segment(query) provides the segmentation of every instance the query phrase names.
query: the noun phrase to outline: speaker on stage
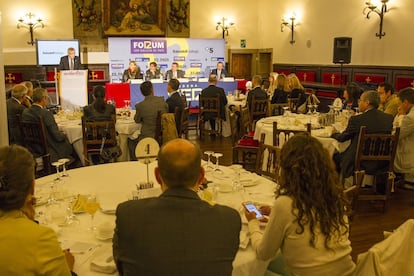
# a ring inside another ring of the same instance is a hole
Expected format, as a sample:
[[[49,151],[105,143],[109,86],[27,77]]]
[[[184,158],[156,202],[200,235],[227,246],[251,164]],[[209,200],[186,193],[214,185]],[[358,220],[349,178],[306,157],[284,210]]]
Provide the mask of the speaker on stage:
[[[333,63],[349,64],[351,61],[352,37],[336,37],[334,38],[333,57]]]

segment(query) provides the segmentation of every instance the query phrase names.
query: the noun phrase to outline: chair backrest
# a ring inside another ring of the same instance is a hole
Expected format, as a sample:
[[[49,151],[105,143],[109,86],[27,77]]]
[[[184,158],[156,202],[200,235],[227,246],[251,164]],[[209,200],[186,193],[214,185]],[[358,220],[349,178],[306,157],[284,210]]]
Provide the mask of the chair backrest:
[[[247,134],[250,130],[251,132],[252,128],[250,118],[250,112],[248,107],[242,107],[241,104],[239,109],[240,111],[240,123],[239,134],[242,135]]]
[[[175,114],[173,113],[164,113],[161,115],[162,135],[162,142],[165,143],[171,140],[178,138],[178,134],[176,126],[175,118]]]
[[[153,138],[160,144],[158,145],[162,145],[162,124],[161,122],[162,112],[160,111],[157,112],[156,124],[155,133]]]
[[[187,102],[186,95],[184,94],[180,94],[180,97],[183,104],[184,108],[189,106]]]
[[[199,100],[199,114],[202,118],[205,113],[209,113],[209,119],[213,117],[216,118],[220,118],[220,97],[218,94],[217,97],[200,97]]]
[[[271,104],[270,101],[268,101],[267,116],[276,116],[283,115],[284,111],[284,107],[288,107],[289,106],[288,103],[279,103]]]
[[[278,182],[280,166],[280,148],[272,145],[267,145],[263,142],[265,138],[263,133],[260,140],[259,147],[256,162],[256,168],[255,172],[260,175],[265,176],[271,179],[275,182]]]
[[[282,147],[285,142],[287,142],[290,137],[298,133],[309,132],[310,134],[311,130],[311,123],[307,123],[306,126],[306,130],[298,130],[284,129],[278,128],[277,123],[278,122],[273,122],[273,145],[276,146]]]
[[[357,171],[363,169],[362,166],[364,161],[368,161],[383,162],[378,164],[378,169],[382,169],[387,166],[387,172],[393,172],[393,166],[399,138],[400,128],[396,128],[395,133],[393,134],[367,134],[365,126],[361,126],[358,141],[355,159],[355,163],[354,170]]]
[[[233,146],[238,140],[240,135],[239,133],[239,129],[237,123],[237,114],[234,112],[230,112],[229,117],[231,133],[232,142]]]
[[[345,212],[349,219],[349,221],[352,221],[357,208],[357,205],[360,188],[364,178],[365,172],[366,171],[355,171],[353,178],[354,185],[351,186],[343,190],[343,192],[344,196],[347,201],[345,208],[346,208]]]
[[[82,117],[82,128],[83,142],[84,152],[85,164],[89,164],[88,158],[88,154],[92,152],[98,153],[103,142],[104,147],[109,146],[114,146],[117,144],[116,135],[115,122],[115,118],[116,117],[112,116],[112,120],[108,121],[87,121],[85,117]]]
[[[250,122],[252,130],[255,126],[255,122],[260,119],[267,116],[268,99],[257,99],[254,97],[252,97],[252,101],[250,107]]]
[[[297,113],[297,111],[299,106],[300,98],[300,94],[298,98],[288,98],[288,104],[289,108],[292,113]]]
[[[50,155],[48,146],[44,124],[42,119],[36,122],[32,121],[18,121],[19,126],[22,134],[24,144],[34,156],[39,167],[38,158],[42,159],[43,164],[36,173],[40,173],[40,175],[46,175],[51,173]]]
[[[183,134],[187,137],[186,138],[188,137],[188,133],[189,119],[188,120],[189,114],[189,107],[185,107],[181,112],[182,113],[178,112],[178,107],[176,107],[175,114],[175,116],[176,120],[180,120],[179,129],[177,129],[178,135],[180,138]]]

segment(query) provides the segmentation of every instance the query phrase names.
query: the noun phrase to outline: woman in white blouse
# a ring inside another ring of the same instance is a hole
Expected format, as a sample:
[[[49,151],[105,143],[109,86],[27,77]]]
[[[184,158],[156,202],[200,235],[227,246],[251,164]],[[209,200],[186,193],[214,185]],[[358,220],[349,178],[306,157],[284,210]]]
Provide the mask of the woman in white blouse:
[[[355,267],[350,255],[351,251],[350,242],[348,238],[349,230],[346,216],[344,212],[344,200],[334,164],[328,152],[318,140],[306,133],[296,135],[289,139],[282,149],[280,162],[281,168],[280,183],[280,189],[272,208],[262,206],[261,211],[265,214],[270,214],[269,220],[263,234],[254,213],[245,212],[253,245],[259,259],[267,260],[277,255],[279,248],[286,261],[287,267],[291,275],[351,275]]]

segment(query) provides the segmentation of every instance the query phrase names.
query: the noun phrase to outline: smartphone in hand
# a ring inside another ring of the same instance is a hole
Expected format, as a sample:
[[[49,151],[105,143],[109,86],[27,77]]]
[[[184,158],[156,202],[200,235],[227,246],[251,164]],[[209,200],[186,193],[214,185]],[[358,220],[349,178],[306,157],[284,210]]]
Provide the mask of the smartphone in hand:
[[[246,210],[250,212],[254,212],[256,214],[256,218],[259,219],[259,220],[264,218],[264,217],[254,204],[255,203],[249,202],[244,202],[243,205]]]

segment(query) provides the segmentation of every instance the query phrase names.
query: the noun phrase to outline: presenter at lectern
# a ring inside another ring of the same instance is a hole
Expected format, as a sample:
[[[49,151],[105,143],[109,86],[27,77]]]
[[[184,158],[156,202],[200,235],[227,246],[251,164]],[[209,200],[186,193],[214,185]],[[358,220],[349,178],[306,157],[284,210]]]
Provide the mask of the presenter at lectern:
[[[76,56],[75,53],[75,49],[72,47],[71,47],[67,49],[68,55],[61,57],[60,62],[58,69],[61,70],[80,70],[83,68],[82,67],[79,56]]]

